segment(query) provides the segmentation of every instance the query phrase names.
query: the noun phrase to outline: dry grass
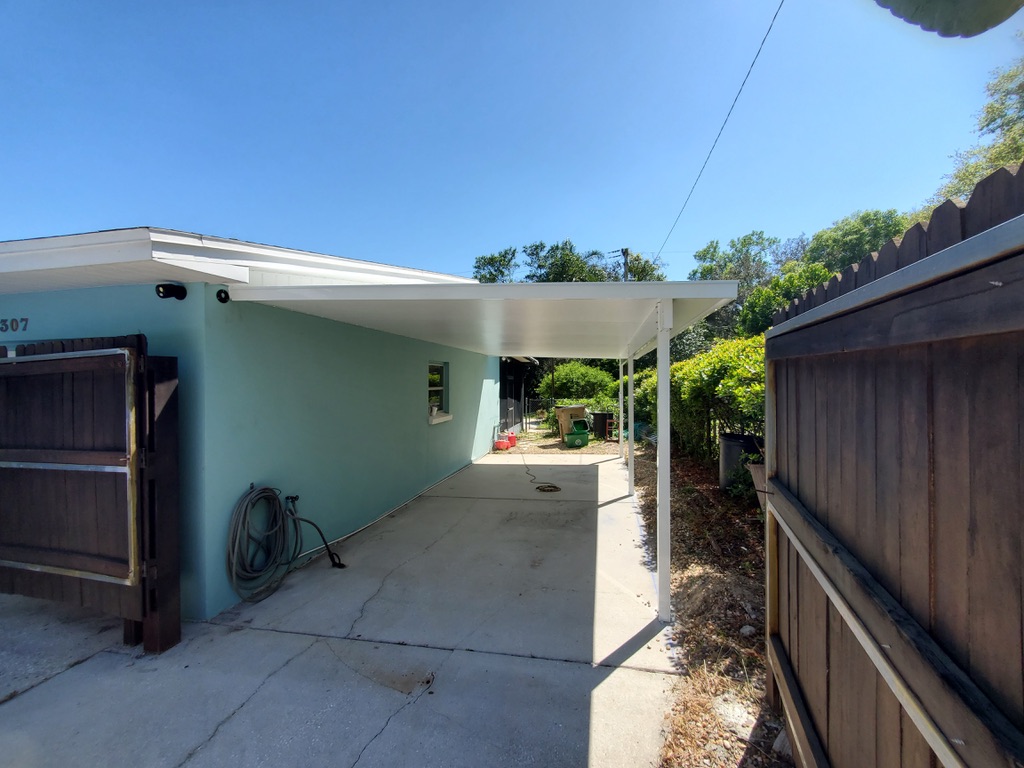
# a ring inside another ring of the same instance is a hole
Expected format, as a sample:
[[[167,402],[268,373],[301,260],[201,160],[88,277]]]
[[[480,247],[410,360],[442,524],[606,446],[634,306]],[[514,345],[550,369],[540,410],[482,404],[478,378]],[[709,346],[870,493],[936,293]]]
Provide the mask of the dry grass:
[[[717,470],[685,458],[676,458],[672,468],[672,601],[676,619],[672,639],[677,646],[680,674],[675,704],[667,716],[666,735],[661,768],[740,766],[747,768],[776,768],[793,764],[772,752],[771,746],[782,726],[780,716],[765,706],[763,517],[756,506],[719,491]],[[638,499],[647,530],[654,531],[656,507],[656,469],[654,448],[639,445],[635,475]],[[536,453],[563,451],[618,454],[617,442],[596,441],[584,448],[568,449],[553,436],[531,433],[520,436],[515,452]]]

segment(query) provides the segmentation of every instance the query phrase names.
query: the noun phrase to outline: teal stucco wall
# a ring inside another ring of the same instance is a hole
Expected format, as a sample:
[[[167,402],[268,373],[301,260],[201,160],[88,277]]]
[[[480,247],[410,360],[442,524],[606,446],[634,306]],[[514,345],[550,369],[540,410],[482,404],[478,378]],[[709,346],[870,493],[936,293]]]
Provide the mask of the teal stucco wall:
[[[208,618],[236,602],[224,567],[228,522],[235,502],[251,483],[279,488],[285,494],[298,494],[300,513],[317,521],[331,540],[363,527],[488,451],[498,418],[498,360],[493,358],[258,305],[216,302],[214,286],[195,284],[184,301],[158,299],[151,285],[93,289],[0,297],[0,316],[30,317],[29,333],[0,335],[0,344],[49,339],[145,333],[152,354],[179,358],[181,424],[182,600],[186,618]],[[427,365],[434,360],[449,363],[452,421],[428,425],[426,402]]]
[[[203,426],[205,407],[205,373],[203,363],[203,348],[205,336],[203,286],[189,286],[190,292],[184,301],[159,299],[152,285],[88,289],[7,296],[0,296],[0,317],[27,317],[30,321],[28,331],[0,336],[0,344],[10,345],[40,340],[146,334],[150,354],[178,357],[179,401],[181,544],[181,589],[184,615],[191,618],[201,616],[204,585],[210,565],[201,558],[203,530],[199,523],[204,505],[204,483],[205,447]]]
[[[317,521],[331,540],[361,528],[487,452],[498,420],[498,359],[265,306],[235,302],[221,306],[213,297],[214,287],[207,290],[205,363],[207,455],[206,492],[211,513],[206,515],[206,562],[222,562],[227,544],[228,513],[250,483],[280,488],[283,495],[299,494],[299,514]],[[427,422],[427,370],[429,361],[449,362],[452,421],[431,425]],[[211,615],[237,601],[226,578],[208,578],[205,613]],[[315,532],[306,527],[307,546],[316,540]]]

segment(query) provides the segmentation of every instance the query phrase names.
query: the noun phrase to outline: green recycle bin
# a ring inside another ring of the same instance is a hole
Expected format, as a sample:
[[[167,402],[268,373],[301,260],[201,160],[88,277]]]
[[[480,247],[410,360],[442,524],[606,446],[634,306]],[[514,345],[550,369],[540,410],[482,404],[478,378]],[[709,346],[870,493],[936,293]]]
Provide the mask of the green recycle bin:
[[[574,419],[571,424],[571,430],[565,434],[564,439],[566,446],[572,448],[586,446],[589,441],[589,424],[586,419]]]

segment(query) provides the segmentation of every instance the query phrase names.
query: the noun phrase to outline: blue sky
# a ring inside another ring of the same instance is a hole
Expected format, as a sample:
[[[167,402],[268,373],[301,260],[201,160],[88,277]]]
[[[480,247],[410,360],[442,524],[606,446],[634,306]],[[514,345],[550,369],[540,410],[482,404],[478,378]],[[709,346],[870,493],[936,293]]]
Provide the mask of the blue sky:
[[[659,251],[778,4],[773,0],[656,0],[631,4],[602,0],[498,3],[452,2],[28,2],[0,3],[0,240],[150,225],[468,275],[475,256],[540,240],[572,239],[581,249]],[[815,231],[860,208],[915,208],[931,195],[952,167],[951,154],[970,145],[990,72],[1024,54],[1014,34],[1024,26],[1024,14],[977,38],[946,40],[899,21],[869,0],[788,0],[698,187],[662,254],[670,279],[686,279],[695,249],[757,229],[782,238]]]

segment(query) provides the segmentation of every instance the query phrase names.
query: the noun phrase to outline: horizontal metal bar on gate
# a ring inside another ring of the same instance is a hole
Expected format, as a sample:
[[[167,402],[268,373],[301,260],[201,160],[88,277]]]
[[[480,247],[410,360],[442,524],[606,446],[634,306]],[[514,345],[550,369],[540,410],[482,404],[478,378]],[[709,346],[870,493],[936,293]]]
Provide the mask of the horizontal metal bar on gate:
[[[128,578],[121,578],[80,570],[0,559],[0,567],[5,567],[71,577],[127,586],[133,586],[138,583],[137,572],[132,571]]]
[[[42,354],[16,355],[16,348],[8,347],[8,357],[0,357],[0,365],[4,364],[60,360],[78,358],[117,357],[125,358],[135,350],[126,347],[122,347],[88,350],[83,350]]]
[[[990,702],[974,681],[950,659],[934,640],[874,578],[853,554],[804,507],[789,489],[776,478],[770,478],[767,508],[864,650],[877,671],[944,766],[1024,764],[1024,735]]]
[[[38,464],[58,464],[112,466],[127,466],[130,462],[130,458],[124,451],[106,451],[86,449],[34,449],[0,448],[0,462],[12,462]]]
[[[839,315],[848,313],[1005,258],[1024,250],[1024,216],[1019,216],[953,245],[926,258],[904,267],[800,314],[768,330],[765,335],[769,340]]]
[[[131,470],[130,466],[101,464],[50,463],[40,462],[0,461],[0,468],[7,469],[22,469],[52,471],[68,471],[129,474]]]

